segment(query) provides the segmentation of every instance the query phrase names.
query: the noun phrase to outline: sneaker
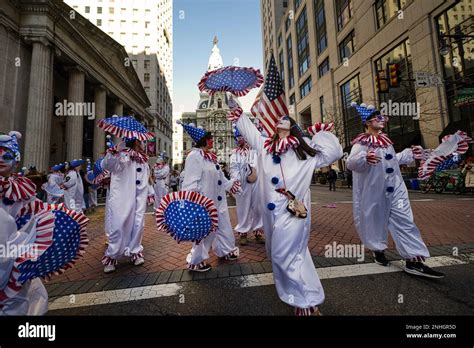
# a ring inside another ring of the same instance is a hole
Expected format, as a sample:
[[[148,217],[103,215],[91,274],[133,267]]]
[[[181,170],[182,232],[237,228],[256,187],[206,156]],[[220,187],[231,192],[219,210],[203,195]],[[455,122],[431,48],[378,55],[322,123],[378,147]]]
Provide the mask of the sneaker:
[[[144,258],[143,257],[139,257],[132,263],[136,266],[139,266],[144,264],[145,262]]]
[[[265,244],[265,240],[263,236],[261,235],[255,235],[255,240],[257,244]]]
[[[109,264],[104,267],[104,273],[111,273],[115,271],[116,269],[114,264]]]
[[[244,246],[248,244],[248,240],[246,236],[242,235],[243,236],[240,236],[239,244],[240,246]]]
[[[204,262],[202,262],[198,265],[193,265],[189,264],[188,267],[189,270],[196,272],[206,272],[210,270],[211,270],[212,267],[208,264]]]
[[[234,252],[232,252],[230,253],[224,257],[226,261],[227,260],[230,261],[234,261],[238,259],[238,254]]]
[[[385,266],[389,266],[390,264],[390,263],[386,258],[384,253],[383,251],[381,252],[373,252],[374,262],[380,265]]]
[[[404,271],[410,274],[431,278],[437,278],[435,279],[443,278],[444,274],[436,271],[421,262],[406,261],[405,263],[405,267],[403,269]]]

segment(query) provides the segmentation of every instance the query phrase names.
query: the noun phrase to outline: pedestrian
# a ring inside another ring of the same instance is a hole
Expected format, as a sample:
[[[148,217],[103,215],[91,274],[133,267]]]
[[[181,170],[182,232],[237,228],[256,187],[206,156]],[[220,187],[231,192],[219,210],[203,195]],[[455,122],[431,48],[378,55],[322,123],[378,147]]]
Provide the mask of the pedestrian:
[[[115,271],[118,259],[123,256],[128,257],[136,267],[144,264],[142,240],[144,229],[144,221],[149,190],[149,174],[148,157],[144,152],[144,144],[136,138],[125,138],[117,145],[108,149],[101,166],[111,174],[110,191],[107,206],[107,221],[109,244],[102,260],[105,274]]]
[[[329,131],[334,126],[317,124],[309,128],[313,136],[312,140],[303,138],[303,132],[292,118],[285,116],[280,119],[276,127],[276,134],[266,137],[260,134],[256,127],[235,101],[231,100],[232,109],[228,116],[229,121],[234,122],[250,146],[257,152],[259,175],[259,192],[266,242],[267,253],[272,262],[273,275],[278,295],[282,301],[294,307],[296,315],[320,314],[318,307],[324,302],[324,291],[312,260],[308,245],[311,222],[310,217],[311,201],[310,186],[313,173],[315,169],[330,165],[342,156],[342,149],[337,138]]]
[[[236,127],[234,127],[234,137],[238,145],[233,149],[230,161],[230,174],[232,179],[240,181],[242,186],[242,193],[235,195],[238,225],[233,229],[239,234],[239,245],[244,246],[248,244],[248,233],[253,232],[255,236],[255,241],[260,244],[264,244],[263,221],[259,207],[257,158],[256,153],[245,140]]]
[[[45,191],[47,194],[47,204],[58,204],[62,202],[64,195],[64,191],[60,188],[63,183],[64,179],[64,175],[62,172],[66,164],[62,163],[61,164],[55,165],[51,168],[52,173],[48,175],[48,181],[45,187]]]
[[[156,164],[153,168],[155,182],[154,183],[155,207],[156,209],[160,205],[161,199],[167,194],[168,194],[170,182],[170,168],[167,162],[167,158],[164,152],[158,157]]]
[[[81,167],[86,162],[81,159],[74,159],[69,163],[66,175],[63,183],[61,187],[64,191],[64,203],[68,209],[73,210],[77,212],[82,213],[85,207],[84,196],[84,190],[82,178],[80,174]]]
[[[433,278],[443,278],[443,274],[428,267],[423,261],[430,256],[428,250],[414,221],[406,186],[402,177],[399,166],[414,162],[413,149],[406,149],[400,153],[395,153],[392,141],[382,131],[388,121],[388,117],[382,114],[372,106],[354,104],[361,118],[366,131],[355,138],[352,142],[353,146],[347,161],[347,168],[353,171],[354,188],[353,193],[353,211],[355,226],[359,236],[365,247],[369,248],[374,253],[374,260],[377,264],[388,266],[389,262],[386,258],[384,252],[388,244],[388,230],[394,240],[397,251],[405,261],[404,271],[411,274]]]
[[[352,171],[348,169],[347,169],[346,173],[346,177],[347,183],[348,188],[352,189],[352,182],[353,180],[352,175]]]
[[[336,171],[332,168],[331,167],[327,175],[327,179],[329,184],[329,188],[330,192],[331,190],[336,191],[336,186],[335,186],[337,179],[337,175]]]
[[[178,121],[195,142],[195,147],[191,150],[186,159],[184,180],[181,190],[197,192],[212,200],[217,208],[218,218],[218,226],[217,231],[211,232],[208,236],[198,243],[194,243],[192,248],[186,259],[188,269],[197,272],[205,272],[210,270],[211,266],[205,262],[209,257],[209,252],[211,247],[217,256],[226,260],[232,261],[237,259],[239,255],[239,248],[235,246],[235,239],[232,228],[229,215],[225,192],[228,191],[233,194],[237,193],[240,189],[240,181],[230,181],[225,177],[217,160],[217,156],[212,152],[214,141],[211,133],[201,128],[197,128],[192,125],[183,124]]]
[[[180,178],[179,173],[175,170],[173,170],[170,176],[170,180],[169,183],[173,193],[178,191],[178,183]],[[184,175],[183,178],[184,180]]]

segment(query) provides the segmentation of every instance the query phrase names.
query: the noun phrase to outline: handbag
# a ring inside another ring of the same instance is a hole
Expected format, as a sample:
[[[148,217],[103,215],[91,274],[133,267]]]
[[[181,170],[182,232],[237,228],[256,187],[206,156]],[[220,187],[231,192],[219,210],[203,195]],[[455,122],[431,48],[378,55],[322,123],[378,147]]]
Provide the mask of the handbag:
[[[306,218],[308,210],[307,209],[302,201],[298,200],[294,194],[286,189],[286,184],[281,164],[280,162],[280,167],[283,180],[284,184],[284,188],[282,188],[276,189],[276,191],[286,196],[289,201],[287,205],[287,211],[291,213],[294,216],[300,218]]]
[[[250,183],[254,183],[257,179],[257,172],[255,168],[249,165],[248,166],[250,172],[247,177],[247,182]]]

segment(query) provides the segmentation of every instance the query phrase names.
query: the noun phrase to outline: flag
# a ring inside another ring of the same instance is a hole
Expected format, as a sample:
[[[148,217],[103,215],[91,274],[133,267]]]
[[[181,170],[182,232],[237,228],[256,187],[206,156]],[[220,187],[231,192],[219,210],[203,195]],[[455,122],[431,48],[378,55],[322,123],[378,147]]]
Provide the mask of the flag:
[[[259,92],[251,109],[251,113],[259,120],[261,125],[268,135],[271,136],[276,132],[276,125],[281,117],[289,114],[289,113],[285,100],[285,94],[273,54],[270,61],[269,67],[268,67],[264,85]]]

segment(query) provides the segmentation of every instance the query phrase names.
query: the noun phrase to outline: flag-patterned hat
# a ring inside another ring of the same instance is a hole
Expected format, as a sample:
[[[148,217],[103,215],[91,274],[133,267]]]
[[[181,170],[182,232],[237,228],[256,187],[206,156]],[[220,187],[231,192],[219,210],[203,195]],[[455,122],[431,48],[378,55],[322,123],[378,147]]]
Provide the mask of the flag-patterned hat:
[[[200,92],[205,91],[212,95],[217,92],[229,92],[237,96],[244,96],[249,93],[251,89],[259,87],[265,79],[258,69],[243,67],[229,66],[208,72],[203,76],[198,85]]]
[[[212,200],[196,192],[186,191],[175,192],[170,193],[163,197],[160,205],[155,211],[156,221],[158,230],[166,232],[172,236],[178,243],[182,241],[188,241],[199,242],[212,232],[217,231],[218,221],[218,215],[217,210]]]
[[[88,172],[86,178],[88,182],[95,185],[99,185],[102,181],[104,179],[110,175],[110,172],[104,169],[102,165],[103,159],[105,158],[101,157],[95,162],[92,170]]]
[[[18,141],[21,138],[22,134],[16,131],[10,131],[8,135],[4,134],[0,135],[0,147],[2,147],[9,150],[13,153],[15,157],[15,161],[18,162],[21,160],[20,147]]]
[[[186,124],[182,123],[179,119],[175,122],[182,125],[184,129],[189,135],[192,138],[195,143],[199,142],[206,134],[208,132],[204,129],[195,127],[194,124]]]
[[[147,130],[144,125],[137,121],[134,117],[130,116],[120,116],[114,115],[114,116],[100,120],[98,124],[99,128],[120,138],[137,139],[141,141],[152,140],[155,136],[155,134]]]
[[[351,105],[352,107],[356,108],[357,111],[362,120],[363,123],[365,123],[368,119],[371,114],[375,111],[375,107],[372,105],[368,105],[364,103],[363,103],[359,105],[355,102],[352,102]]]

